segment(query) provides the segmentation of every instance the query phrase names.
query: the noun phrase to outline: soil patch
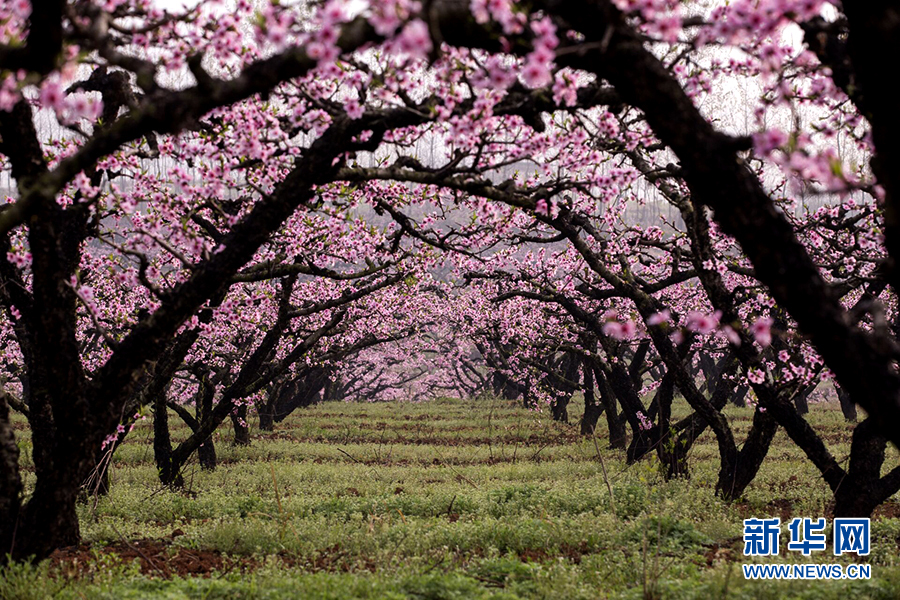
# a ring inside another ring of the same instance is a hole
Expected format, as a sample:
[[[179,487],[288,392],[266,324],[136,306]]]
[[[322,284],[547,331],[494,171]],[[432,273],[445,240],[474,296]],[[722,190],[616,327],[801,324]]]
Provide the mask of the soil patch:
[[[242,572],[256,568],[258,563],[249,557],[229,557],[218,551],[189,549],[172,545],[172,540],[148,539],[92,547],[86,544],[58,549],[50,557],[51,564],[69,576],[88,577],[97,570],[97,555],[108,556],[113,554],[124,562],[138,561],[143,574],[169,578],[175,576],[208,576],[212,573],[222,573],[237,569]],[[177,537],[180,529],[172,533]]]

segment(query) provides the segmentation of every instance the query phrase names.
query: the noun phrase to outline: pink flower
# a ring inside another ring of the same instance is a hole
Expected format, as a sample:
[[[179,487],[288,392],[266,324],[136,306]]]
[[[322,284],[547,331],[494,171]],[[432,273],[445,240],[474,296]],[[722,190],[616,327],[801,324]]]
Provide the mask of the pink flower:
[[[492,86],[496,89],[505,89],[509,87],[514,80],[514,75],[503,63],[500,57],[494,56],[487,62],[488,77]]]
[[[68,109],[68,118],[73,121],[77,121],[81,119],[86,119],[93,121],[99,118],[102,113],[102,100],[83,94],[74,94],[65,99],[65,104]]]
[[[655,28],[663,40],[667,42],[673,43],[678,41],[678,35],[682,28],[682,23],[680,17],[676,15],[672,15],[662,19],[655,23]]]
[[[535,35],[541,38],[556,34],[556,28],[552,21],[549,17],[543,17],[545,18],[532,22],[531,28]]]
[[[656,326],[665,323],[669,322],[671,318],[671,313],[669,309],[665,309],[648,317],[647,322],[648,326]]]
[[[527,57],[528,60],[550,66],[555,58],[555,52],[549,47],[541,45],[537,45],[534,49]]]
[[[536,201],[535,206],[535,213],[546,216],[549,216],[549,205],[546,199],[541,198]]]
[[[531,88],[538,88],[547,86],[552,80],[550,64],[534,57],[533,54],[529,54],[527,62],[521,72],[525,85]]]
[[[636,415],[640,423],[639,427],[643,431],[647,431],[653,428],[652,423],[646,415],[642,411],[638,411]]]
[[[714,314],[709,315],[694,311],[689,313],[687,317],[687,328],[697,333],[704,335],[711,333],[717,329],[719,325],[719,319],[721,316],[721,312],[717,310]]]
[[[30,16],[32,9],[31,2],[28,0],[14,0],[12,7],[13,11],[16,15],[22,19],[26,19]]]
[[[341,22],[347,20],[347,7],[343,1],[339,0],[331,0],[326,3],[321,12],[321,15],[324,22],[329,24]]]
[[[339,48],[333,45],[329,45],[318,42],[310,42],[306,47],[307,55],[312,59],[322,63],[329,63],[333,61],[339,56],[340,52]]]
[[[555,82],[553,86],[553,95],[554,101],[557,105],[566,106],[574,106],[577,102],[577,91],[573,77],[568,75],[563,75],[557,74]]]
[[[772,341],[771,327],[773,323],[772,319],[768,317],[757,319],[757,321],[750,328],[752,334],[757,342],[763,347],[768,347]]]
[[[116,441],[118,437],[118,433],[112,433],[104,439],[101,445],[101,449],[105,449],[108,446]]]
[[[761,133],[753,134],[754,147],[759,154],[766,155],[786,144],[788,140],[788,135],[779,130],[772,129]]]
[[[24,268],[30,264],[31,260],[31,253],[29,252],[17,253],[19,252],[7,252],[7,260],[19,268]]]
[[[266,35],[266,39],[277,48],[281,48],[286,41],[288,32],[287,27],[279,23],[274,23],[267,28]]]
[[[420,19],[416,19],[406,24],[397,39],[400,50],[409,54],[415,58],[426,58],[433,48],[429,31],[425,22]]]
[[[729,341],[732,344],[739,347],[741,344],[741,339],[739,335],[732,327],[726,325],[723,326],[721,331]]]
[[[622,325],[617,321],[609,321],[602,326],[602,332],[607,335],[616,339],[622,339]]]
[[[763,383],[764,379],[764,373],[759,369],[755,368],[751,368],[748,372],[747,377],[750,382],[754,384],[759,384]]]
[[[632,320],[628,320],[621,322],[613,320],[605,323],[602,328],[604,334],[618,340],[625,340],[633,338],[637,329],[635,324]]]
[[[359,102],[357,98],[353,98],[344,103],[344,108],[348,116],[352,119],[358,119],[362,117],[364,113],[364,108]]]
[[[56,111],[62,110],[65,99],[65,95],[59,82],[55,80],[49,80],[44,83],[40,93],[40,101],[43,106],[47,108],[51,108]]]

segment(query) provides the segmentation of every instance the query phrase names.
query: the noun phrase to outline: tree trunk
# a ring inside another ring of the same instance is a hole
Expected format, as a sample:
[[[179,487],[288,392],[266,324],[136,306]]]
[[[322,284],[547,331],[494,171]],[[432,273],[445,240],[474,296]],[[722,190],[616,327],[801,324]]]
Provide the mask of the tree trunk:
[[[0,537],[0,558],[14,547],[18,521],[20,516],[20,505],[23,488],[19,468],[19,452],[14,432],[10,422],[10,414],[5,394],[0,390]]]
[[[667,373],[656,392],[656,404],[658,408],[658,434],[657,455],[664,468],[664,478],[667,480],[678,477],[689,477],[689,471],[687,459],[687,438],[681,438],[673,433],[671,426],[671,407],[674,399],[675,389],[674,377]],[[708,379],[707,384],[712,381]]]
[[[798,414],[803,415],[808,414],[809,410],[808,403],[808,398],[815,386],[806,386],[805,388],[797,392],[794,397],[794,404]]]
[[[858,417],[856,405],[852,400],[849,393],[841,387],[835,386],[836,391],[839,399],[841,410],[846,420],[850,422],[856,422]]]
[[[492,390],[495,397],[511,400],[515,400],[527,392],[524,387],[513,381],[505,374],[498,370],[494,370],[491,379]]]
[[[231,418],[233,425],[234,433],[233,444],[239,446],[248,446],[251,444],[249,427],[247,420],[248,414],[248,409],[246,404],[242,404],[231,414]]]
[[[259,428],[262,431],[274,431],[274,411],[275,397],[269,397],[266,402],[261,404],[258,406]]]
[[[833,518],[869,518],[877,507],[883,502],[879,495],[877,490],[869,486],[857,487],[849,492],[852,482],[847,481],[848,486],[840,488],[834,496]]]
[[[896,492],[896,487],[884,485],[888,478],[881,479],[881,469],[884,462],[887,439],[880,434],[874,420],[868,417],[854,428],[852,439],[849,464],[846,475],[834,491],[834,517],[849,518],[869,518],[876,507]]]
[[[778,428],[778,424],[769,412],[755,411],[751,429],[741,449],[730,456],[721,456],[721,460],[716,489],[718,495],[726,500],[734,500],[740,498],[748,485],[754,480],[762,463],[766,456],[771,445],[772,440]]]
[[[689,448],[685,445],[686,439],[676,436],[670,434],[660,442],[659,447],[658,455],[664,468],[664,477],[666,481],[675,478],[688,478],[690,474],[687,457]]]
[[[603,407],[596,402],[593,370],[588,359],[584,359],[582,366],[583,375],[584,411],[580,424],[580,431],[582,435],[593,435],[600,416],[603,411]]]
[[[604,411],[604,407],[594,402],[588,404],[586,401],[585,406],[584,413],[580,422],[580,433],[583,435],[593,435],[600,417]]]
[[[746,406],[746,396],[749,391],[749,387],[745,385],[740,385],[734,389],[733,393],[730,395],[729,402],[735,406],[740,407]]]
[[[551,415],[553,420],[559,422],[568,423],[568,416],[567,407],[569,398],[565,397],[559,397],[551,404]]]
[[[80,542],[80,530],[76,507],[80,486],[68,477],[62,475],[50,485],[44,483],[47,479],[39,480],[14,533],[12,560],[27,560],[33,557],[39,559],[47,556],[57,548],[75,545]]]
[[[659,439],[659,430],[655,426],[645,430],[645,421],[641,419],[640,414],[647,418],[644,407],[640,399],[627,370],[621,363],[610,365],[610,374],[605,379],[617,400],[623,405],[623,415],[627,420],[632,432],[632,439],[626,454],[626,461],[631,464],[639,460],[646,454],[654,449]]]
[[[269,402],[271,417],[276,424],[282,421],[298,408],[304,408],[312,405],[322,398],[320,394],[328,380],[328,371],[321,367],[310,367],[302,374],[283,384],[274,394],[274,399]]]
[[[658,447],[659,441],[659,429],[655,424],[649,429],[639,429],[633,432],[632,438],[626,449],[626,463],[630,465],[639,461],[647,455],[653,452]]]
[[[564,354],[557,367],[562,371],[561,378],[554,377],[551,386],[551,394],[554,399],[550,409],[555,421],[568,423],[568,417],[567,406],[577,389],[579,368],[581,363],[577,355],[570,353]]]
[[[168,424],[168,415],[165,394],[162,394],[155,399],[153,413],[154,439],[154,454],[161,484],[171,487],[183,487],[183,480],[180,464],[176,465],[173,461],[171,439]]]
[[[198,447],[197,452],[199,464],[202,469],[211,471],[216,469],[217,465],[217,458],[214,443],[211,437]]]
[[[203,388],[196,396],[196,400],[195,413],[198,427],[212,414],[212,404],[215,393],[215,388],[209,381],[207,377],[201,377]],[[201,469],[212,471],[217,467],[217,458],[212,434],[203,443],[198,446],[197,451],[198,459]]]
[[[618,412],[617,407],[616,396],[601,370],[595,364],[593,370],[604,411],[606,416],[609,434],[609,448],[626,450],[627,442],[627,434],[625,420]]]

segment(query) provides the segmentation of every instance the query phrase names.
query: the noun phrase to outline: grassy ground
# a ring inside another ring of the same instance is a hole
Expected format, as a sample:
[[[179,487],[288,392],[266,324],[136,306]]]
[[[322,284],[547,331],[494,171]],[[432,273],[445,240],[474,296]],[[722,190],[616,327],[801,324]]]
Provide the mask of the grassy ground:
[[[725,504],[713,496],[717,462],[713,438],[707,433],[691,452],[692,478],[664,483],[653,458],[627,467],[620,452],[607,450],[602,426],[596,441],[579,437],[576,425],[561,425],[505,401],[477,401],[439,401],[423,404],[328,404],[297,412],[273,433],[255,433],[251,447],[233,447],[227,429],[216,435],[220,466],[212,473],[188,466],[185,489],[174,491],[159,487],[153,460],[149,422],[140,424],[114,458],[111,495],[80,507],[84,546],[62,550],[38,567],[13,567],[0,572],[0,598],[650,598],[900,598],[900,505],[893,500],[881,509],[872,526],[871,581],[745,582],[741,569],[741,520],[753,516],[827,516],[830,494],[815,470],[780,431],[759,476],[739,503]],[[838,457],[846,457],[850,431],[835,406],[816,406],[811,418]],[[829,550],[805,560],[800,553],[785,553],[785,534],[778,562],[833,562]],[[731,408],[728,415],[740,439],[749,427],[750,410]],[[23,464],[28,471],[30,442],[23,423],[18,422]],[[177,440],[188,433],[183,426],[174,433]],[[893,449],[887,467],[897,464]]]

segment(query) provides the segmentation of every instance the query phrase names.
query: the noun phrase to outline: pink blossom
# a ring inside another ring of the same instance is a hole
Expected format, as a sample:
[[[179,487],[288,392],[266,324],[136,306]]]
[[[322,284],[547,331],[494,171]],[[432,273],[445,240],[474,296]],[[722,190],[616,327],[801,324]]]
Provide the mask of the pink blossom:
[[[53,79],[45,82],[41,89],[40,96],[40,101],[43,106],[60,112],[64,108],[65,94],[58,80]]]
[[[553,86],[553,97],[556,104],[562,106],[574,106],[577,102],[577,90],[575,84],[574,77],[566,74],[557,74],[555,82]]]
[[[671,43],[677,42],[679,33],[681,32],[682,26],[681,18],[677,15],[671,15],[656,22],[654,28],[662,40]]]
[[[76,121],[83,119],[94,121],[98,119],[102,113],[103,105],[101,99],[85,94],[74,94],[67,97],[65,101],[65,105],[68,113],[67,115],[69,120]]]
[[[732,345],[740,347],[741,343],[741,339],[739,335],[731,326],[726,325],[721,328],[722,332]]]
[[[546,46],[538,45],[527,57],[529,61],[531,61],[547,65],[549,67],[555,58],[555,53],[552,48]]]
[[[719,311],[709,315],[695,311],[688,313],[686,327],[695,332],[705,335],[711,333],[717,329],[719,325],[719,319],[722,313]]]
[[[287,27],[279,23],[274,23],[266,28],[266,39],[277,48],[282,48],[286,41],[288,32]]]
[[[331,63],[340,55],[340,49],[333,45],[330,45],[319,42],[310,42],[306,47],[306,52],[309,57],[321,63]]]
[[[531,25],[531,29],[538,38],[543,38],[551,35],[555,35],[556,29],[552,21],[549,17],[545,17],[542,19],[534,21]]]
[[[9,112],[19,100],[20,96],[17,87],[17,80],[12,76],[7,76],[0,85],[0,111]]]
[[[641,411],[638,411],[636,415],[640,423],[639,428],[644,431],[648,431],[652,429],[653,425],[649,418]]]
[[[506,35],[521,33],[523,29],[522,25],[527,18],[524,12],[512,11],[513,0],[471,0],[470,5],[470,9],[477,23],[483,24],[493,20],[501,24],[503,30]]]
[[[616,339],[622,339],[622,324],[617,321],[607,321],[602,327],[602,331],[604,334]]]
[[[516,77],[504,63],[500,57],[495,56],[490,59],[487,64],[488,75],[491,85],[494,89],[505,89],[509,87]]]
[[[14,0],[12,4],[12,9],[15,14],[21,19],[25,19],[29,17],[32,11],[32,6],[30,0]]]
[[[747,377],[750,382],[754,384],[759,384],[763,383],[765,377],[763,372],[759,369],[755,368],[751,368],[747,373]]]
[[[549,64],[540,60],[534,59],[530,55],[522,71],[522,75],[525,85],[531,88],[538,88],[546,86],[550,83],[552,78],[551,69]]]
[[[430,34],[426,23],[420,19],[416,19],[406,24],[397,39],[400,50],[407,53],[415,58],[426,58],[433,48]]]
[[[320,14],[325,24],[339,23],[345,21],[348,15],[348,3],[343,0],[329,0],[322,9]]]
[[[365,110],[357,98],[352,98],[345,102],[344,107],[347,114],[350,118],[355,120],[361,118],[363,115]]]
[[[632,320],[619,321],[613,320],[605,323],[602,328],[604,334],[618,340],[625,340],[633,338],[637,329],[635,324]]]
[[[101,445],[101,450],[105,450],[108,446],[116,441],[118,437],[118,433],[114,432],[106,437],[103,441]]]
[[[751,332],[757,342],[763,347],[767,347],[771,345],[772,339],[771,328],[773,321],[770,317],[764,317],[766,318],[761,318],[751,325]]]
[[[653,314],[648,317],[647,322],[648,326],[656,326],[665,323],[669,322],[671,319],[671,313],[669,309],[664,309],[664,310]]]
[[[32,256],[30,252],[13,252],[11,251],[7,253],[7,260],[19,268],[24,268],[28,266],[32,260]]]
[[[781,131],[776,129],[771,129],[764,132],[753,135],[754,146],[757,152],[762,155],[768,155],[774,150],[784,146],[788,141],[788,135]]]

